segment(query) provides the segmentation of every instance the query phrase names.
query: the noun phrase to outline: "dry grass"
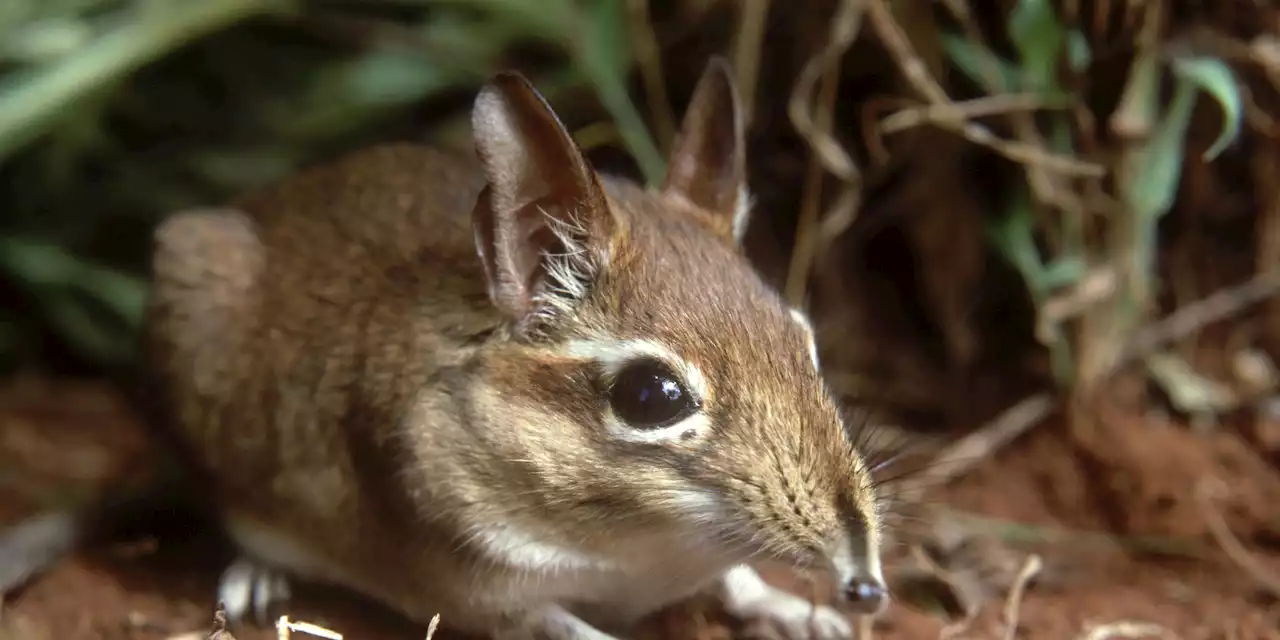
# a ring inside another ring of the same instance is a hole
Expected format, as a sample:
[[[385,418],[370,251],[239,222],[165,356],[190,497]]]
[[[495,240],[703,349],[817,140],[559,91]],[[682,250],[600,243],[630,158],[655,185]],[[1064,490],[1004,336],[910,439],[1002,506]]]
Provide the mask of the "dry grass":
[[[173,210],[227,197],[349,148],[394,136],[465,145],[466,95],[499,67],[524,65],[602,166],[653,182],[701,63],[711,54],[729,55],[750,108],[752,180],[760,211],[747,239],[751,258],[789,300],[812,311],[831,386],[885,420],[911,427],[934,422],[977,430],[935,460],[933,479],[947,483],[1026,430],[1056,404],[1072,415],[1127,377],[1161,386],[1179,411],[1235,412],[1275,390],[1240,373],[1243,358],[1270,372],[1280,351],[1280,282],[1275,271],[1280,251],[1280,10],[1247,0],[1218,3],[1079,0],[1006,2],[835,0],[798,5],[757,0],[601,1],[544,13],[516,0],[458,0],[427,10],[408,0],[389,0],[358,9],[336,3],[210,0],[199,9],[147,14],[127,0],[16,2],[0,16],[0,207],[10,213],[0,225],[0,290],[14,302],[0,320],[0,353],[12,367],[39,365],[77,371],[130,366],[128,345],[137,320],[149,225]],[[1164,634],[1136,622],[1083,630],[1082,639]],[[1030,570],[1008,592],[1006,631],[1012,633]],[[1233,391],[1230,403],[1178,403],[1177,399],[1210,396],[1217,385]],[[1275,578],[1249,569],[1255,580],[1276,591]]]
[[[0,141],[9,222],[2,254],[13,300],[37,306],[38,313],[10,320],[9,360],[128,365],[127,336],[136,323],[140,284],[102,267],[140,273],[149,223],[177,208],[225,198],[334,153],[392,135],[459,141],[468,92],[497,67],[518,65],[516,52],[536,50],[550,61],[526,67],[607,166],[657,180],[681,105],[702,62],[712,52],[731,57],[751,112],[753,179],[762,218],[752,230],[752,257],[794,303],[810,306],[820,327],[844,318],[821,339],[832,379],[863,402],[894,405],[894,389],[915,388],[911,405],[956,419],[951,379],[1022,377],[1080,396],[1143,363],[1134,354],[1166,349],[1216,379],[1230,373],[1205,348],[1274,350],[1275,303],[1254,312],[1242,304],[1158,340],[1147,326],[1160,317],[1270,268],[1280,255],[1273,223],[1280,201],[1273,184],[1280,59],[1275,34],[1238,28],[1277,22],[1264,6],[1238,0],[1209,11],[1192,2],[1047,2],[1019,0],[990,5],[843,0],[811,3],[803,13],[768,2],[600,0],[572,10],[530,11],[522,2],[459,1],[426,13],[401,0],[399,12],[260,0],[217,0],[200,12],[146,14],[126,0],[87,0],[71,3],[17,3],[0,29],[28,35],[0,56]],[[938,221],[957,205],[948,193],[910,195],[912,174],[982,186],[978,214],[950,224]],[[1216,223],[1205,204],[1238,199],[1225,231],[1235,245],[1212,246],[1192,230]],[[979,320],[1020,299],[1034,315],[1013,331]],[[232,101],[215,112],[201,109],[192,92],[221,82]],[[134,218],[127,240],[106,246],[112,218]],[[958,140],[964,164],[927,152],[943,139]],[[139,154],[169,135],[157,121],[191,131],[182,142]],[[215,60],[215,77],[189,74],[199,56]],[[1202,324],[1244,314],[1231,328],[1205,335]],[[868,313],[902,316],[892,337]],[[990,400],[986,418],[1004,408],[1026,389]],[[903,356],[866,353],[885,343],[904,343]],[[269,60],[256,75],[237,73],[249,59]],[[73,101],[103,95],[94,108],[72,108]],[[1267,286],[1251,294],[1248,306],[1267,302]],[[115,41],[123,48],[114,58],[98,52]],[[169,104],[162,113],[131,104]],[[804,170],[778,171],[784,160]]]

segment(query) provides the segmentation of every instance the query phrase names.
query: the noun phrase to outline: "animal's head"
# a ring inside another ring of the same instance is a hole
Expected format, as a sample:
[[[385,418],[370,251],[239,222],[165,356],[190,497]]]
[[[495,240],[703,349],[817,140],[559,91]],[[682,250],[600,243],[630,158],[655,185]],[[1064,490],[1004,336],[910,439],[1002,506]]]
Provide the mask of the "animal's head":
[[[498,74],[477,98],[472,119],[477,148],[489,181],[474,211],[475,237],[493,303],[508,318],[509,337],[478,364],[490,390],[481,405],[487,424],[502,423],[513,489],[549,521],[572,523],[574,540],[602,554],[636,540],[721,554],[733,563],[761,553],[805,567],[834,569],[852,598],[877,611],[885,598],[879,562],[879,507],[871,477],[820,376],[812,331],[803,313],[789,307],[758,275],[740,252],[751,206],[745,175],[745,143],[739,98],[727,64],[717,58],[708,66],[697,86],[672,151],[664,184],[653,189],[597,175],[549,106],[521,75]]]

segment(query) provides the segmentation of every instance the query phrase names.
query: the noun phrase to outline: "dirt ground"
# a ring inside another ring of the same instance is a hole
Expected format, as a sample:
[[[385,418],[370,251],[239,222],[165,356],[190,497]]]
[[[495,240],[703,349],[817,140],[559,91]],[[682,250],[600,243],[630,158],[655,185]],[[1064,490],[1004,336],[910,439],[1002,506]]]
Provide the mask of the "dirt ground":
[[[967,626],[899,600],[873,630],[875,638],[1024,638],[1028,639],[1149,637],[1240,640],[1280,637],[1280,601],[1259,581],[1280,574],[1280,424],[1225,426],[1203,435],[1181,425],[1138,419],[1118,409],[1089,428],[1069,430],[1060,418],[1046,422],[929,500],[965,513],[1019,523],[1034,539],[1027,547],[1001,542],[1005,566],[979,570],[1006,574],[989,582],[1006,586],[1031,551],[1043,559],[1044,568],[1011,613],[1005,592],[991,594]],[[0,616],[0,640],[40,640],[205,638],[211,625],[215,579],[230,552],[209,533],[171,527],[162,534],[82,551],[7,600]],[[70,491],[89,490],[145,467],[146,447],[136,422],[122,401],[95,385],[25,379],[2,384],[0,397],[0,523],[9,523]],[[286,613],[290,617],[330,628],[353,640],[421,639],[425,632],[343,592],[301,586]],[[655,616],[638,634],[643,637],[725,638],[750,636],[751,626],[725,619],[706,598]],[[1211,532],[1211,511],[1219,512],[1249,557],[1231,559]],[[1179,553],[1142,551],[1124,541],[1153,537],[1174,541]],[[1206,507],[1198,491],[1208,477],[1221,480],[1214,508]],[[238,640],[263,640],[276,637],[274,629],[233,628]],[[770,571],[768,578],[799,588],[788,576]],[[1047,527],[1070,532],[1049,537]],[[988,523],[989,537],[996,540],[996,526]],[[1016,630],[1004,623],[1014,613]],[[1239,562],[1252,563],[1253,577]]]

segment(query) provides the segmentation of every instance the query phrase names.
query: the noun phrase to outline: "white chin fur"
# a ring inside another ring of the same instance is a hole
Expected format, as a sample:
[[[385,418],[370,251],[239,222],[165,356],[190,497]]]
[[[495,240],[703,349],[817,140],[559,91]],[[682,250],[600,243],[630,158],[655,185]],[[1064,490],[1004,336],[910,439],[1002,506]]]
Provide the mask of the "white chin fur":
[[[819,368],[819,361],[813,328],[806,315],[798,309],[792,308],[790,312],[792,318],[805,332],[810,358],[815,368]]]
[[[490,556],[508,565],[526,570],[558,572],[608,569],[612,564],[605,560],[592,557],[575,550],[541,541],[531,534],[509,524],[476,528],[471,533],[470,540],[478,545]]]

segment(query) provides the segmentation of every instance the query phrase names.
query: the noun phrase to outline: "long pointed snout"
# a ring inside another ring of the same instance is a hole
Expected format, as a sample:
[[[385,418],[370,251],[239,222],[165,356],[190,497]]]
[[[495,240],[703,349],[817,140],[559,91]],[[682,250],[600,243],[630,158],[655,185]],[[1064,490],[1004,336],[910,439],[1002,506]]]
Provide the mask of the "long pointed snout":
[[[874,551],[869,556],[858,561],[852,554],[838,554],[833,558],[834,572],[838,590],[845,609],[862,615],[877,616],[887,609],[891,599],[879,565],[878,552]]]
[[[883,574],[881,564],[879,531],[873,526],[869,526],[865,518],[851,514],[846,519],[851,525],[844,536],[835,544],[830,557],[840,596],[846,609],[862,615],[877,616],[887,609],[891,599]]]

